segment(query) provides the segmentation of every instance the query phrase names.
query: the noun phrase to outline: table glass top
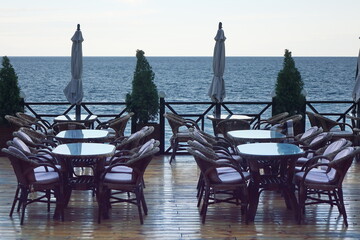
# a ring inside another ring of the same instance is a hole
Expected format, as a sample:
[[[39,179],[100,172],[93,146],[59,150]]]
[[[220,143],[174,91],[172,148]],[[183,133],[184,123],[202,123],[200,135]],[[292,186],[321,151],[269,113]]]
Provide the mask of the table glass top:
[[[115,146],[110,144],[94,143],[71,143],[67,144],[61,144],[56,147],[52,152],[59,155],[72,156],[93,156],[100,155],[102,156],[107,155],[111,155],[113,154],[115,150]]]
[[[249,143],[251,144],[246,144],[238,145],[237,148],[238,149],[240,153],[248,155],[265,156],[283,156],[292,155],[303,154],[303,150],[301,149],[297,146],[293,144],[283,143]]]
[[[217,117],[213,115],[207,115],[207,118],[212,120],[215,119],[219,119],[223,120],[228,119],[234,119],[247,120],[251,120],[252,118],[252,117],[245,115],[236,115],[238,114],[231,115],[227,115],[221,114],[220,117]]]
[[[54,118],[54,121],[79,121],[77,120],[76,120],[76,116],[74,114],[71,114],[67,115],[61,115]],[[97,119],[97,115],[91,115],[81,114],[80,117],[80,121],[95,121]]]
[[[277,139],[286,138],[286,135],[283,134],[279,132],[270,130],[235,130],[233,131],[229,131],[228,134],[229,135],[234,138],[243,139],[251,139],[255,140],[258,139]]]
[[[109,132],[105,130],[87,129],[79,129],[75,130],[65,130],[60,132],[55,136],[56,138],[65,139],[98,139],[105,138],[108,136]]]

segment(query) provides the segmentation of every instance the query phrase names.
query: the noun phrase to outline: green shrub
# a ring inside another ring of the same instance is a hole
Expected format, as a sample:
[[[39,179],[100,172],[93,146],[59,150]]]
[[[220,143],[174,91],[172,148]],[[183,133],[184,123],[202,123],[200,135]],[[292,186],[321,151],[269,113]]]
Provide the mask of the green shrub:
[[[159,107],[159,98],[157,88],[154,82],[155,74],[152,70],[152,68],[144,55],[144,51],[140,50],[137,50],[136,55],[137,61],[132,83],[132,93],[128,93],[126,96],[127,111],[135,113],[131,120],[137,123],[147,123],[156,120],[158,115]]]
[[[305,106],[306,101],[305,97],[302,93],[304,84],[302,80],[301,75],[297,68],[295,66],[295,62],[292,57],[290,51],[286,49],[285,52],[283,65],[283,69],[279,71],[275,88],[275,93],[273,109],[273,115],[284,112],[289,112],[290,115],[301,114],[304,116]]]
[[[4,56],[2,62],[2,67],[0,70],[0,123],[4,123],[7,121],[4,119],[5,115],[13,115],[17,112],[23,111],[23,107],[22,100],[20,97],[20,89],[18,85],[18,78],[13,67],[10,63],[9,57]]]

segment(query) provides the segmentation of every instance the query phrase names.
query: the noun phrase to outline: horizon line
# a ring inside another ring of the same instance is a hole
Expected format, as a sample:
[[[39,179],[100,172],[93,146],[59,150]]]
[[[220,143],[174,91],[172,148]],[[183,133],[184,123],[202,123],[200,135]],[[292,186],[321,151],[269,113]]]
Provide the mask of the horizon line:
[[[54,56],[56,55],[50,56],[31,55],[27,56],[17,55],[12,56],[8,55],[4,55],[4,56],[11,57],[71,57],[70,55],[64,56],[58,56],[60,55]],[[308,56],[302,55],[300,56],[292,56],[293,58],[300,57],[340,57],[359,57],[357,56],[349,56],[344,55],[338,56]],[[164,55],[166,56],[145,56],[148,57],[207,57],[214,57],[212,56],[172,56]],[[284,57],[283,55],[279,56],[240,56],[231,55],[225,57]],[[137,57],[135,56],[108,56],[94,55],[90,55],[88,56],[82,56],[85,57]]]

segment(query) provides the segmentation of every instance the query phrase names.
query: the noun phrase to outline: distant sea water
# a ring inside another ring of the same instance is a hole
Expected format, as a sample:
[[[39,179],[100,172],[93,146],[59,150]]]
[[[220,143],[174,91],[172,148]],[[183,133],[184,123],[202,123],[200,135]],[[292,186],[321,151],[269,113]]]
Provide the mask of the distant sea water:
[[[212,67],[212,57],[146,57],[155,72],[155,82],[159,91],[165,92],[167,101],[209,101],[207,94],[209,86],[213,76]],[[271,101],[271,95],[274,88],[278,72],[282,69],[283,57],[227,57],[224,76],[226,88],[226,96],[225,101]],[[302,76],[308,100],[350,100],[354,83],[357,57],[294,57],[295,63]],[[11,62],[18,76],[21,89],[25,94],[27,101],[43,102],[48,101],[53,102],[66,101],[63,90],[71,78],[70,67],[70,57],[10,57]],[[83,57],[83,71],[84,101],[97,101],[101,102],[118,101],[123,102],[126,94],[130,91],[137,57]],[[249,109],[242,109],[242,113],[246,113]],[[56,109],[47,109],[51,112]]]
[[[167,101],[208,101],[207,91],[213,76],[212,69],[212,57],[147,57],[155,73],[155,81],[159,91],[165,92]],[[302,76],[308,100],[351,100],[351,94],[354,83],[357,57],[294,57],[296,65]],[[226,96],[225,101],[267,101],[271,99],[271,94],[274,88],[278,72],[282,69],[283,57],[227,57],[224,77],[226,88]],[[67,101],[62,91],[71,79],[70,66],[70,57],[10,57],[11,62],[18,76],[21,89],[25,94],[27,101]],[[83,64],[83,71],[84,101],[98,101],[102,102],[113,101],[123,101],[125,94],[131,91],[131,84],[136,63],[136,57],[84,57]]]

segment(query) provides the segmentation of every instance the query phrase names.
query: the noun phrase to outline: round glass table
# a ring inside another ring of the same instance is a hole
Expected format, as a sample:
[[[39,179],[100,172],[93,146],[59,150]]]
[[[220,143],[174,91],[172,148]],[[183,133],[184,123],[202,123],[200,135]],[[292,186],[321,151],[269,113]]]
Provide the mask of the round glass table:
[[[110,132],[105,130],[89,129],[75,129],[73,130],[65,130],[58,133],[55,137],[55,139],[62,143],[85,142],[105,142],[105,141],[108,137],[109,133]]]
[[[295,210],[295,219],[297,219],[297,200],[295,194],[295,188],[292,180],[294,175],[296,159],[304,155],[304,151],[302,149],[295,145],[287,143],[250,143],[248,144],[237,145],[237,149],[241,157],[245,159],[249,167],[251,178],[249,186],[249,198],[248,221],[254,221],[259,201],[260,193],[264,190],[274,190],[279,191],[283,194],[287,208]]]
[[[279,132],[271,130],[232,130],[234,131],[229,131],[227,134],[231,137],[237,142],[241,143],[254,142],[280,142],[286,139],[286,135],[283,134]]]

